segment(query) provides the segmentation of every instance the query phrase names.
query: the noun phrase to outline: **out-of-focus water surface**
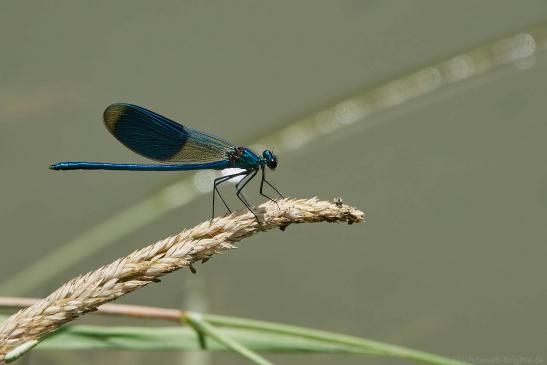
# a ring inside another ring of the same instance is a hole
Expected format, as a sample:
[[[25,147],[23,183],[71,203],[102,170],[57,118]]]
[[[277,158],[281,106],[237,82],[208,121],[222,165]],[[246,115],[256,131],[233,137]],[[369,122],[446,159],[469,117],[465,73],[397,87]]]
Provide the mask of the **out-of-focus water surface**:
[[[367,212],[367,224],[348,227],[341,225],[291,226],[286,232],[263,233],[243,242],[242,247],[198,267],[197,277],[184,270],[123,298],[119,302],[186,308],[198,302],[210,312],[289,323],[362,336],[481,363],[508,363],[515,358],[545,361],[546,273],[547,137],[547,57],[541,54],[437,90],[407,103],[392,106],[369,117],[366,123],[352,123],[297,149],[280,149],[280,166],[270,179],[290,197],[341,197]],[[120,172],[52,172],[47,165],[62,160],[145,162],[113,139],[102,126],[101,113],[110,102],[127,101],[143,105],[177,120],[243,144],[287,126],[306,115],[437,62],[538,25],[547,24],[547,4],[543,1],[467,1],[449,2],[318,1],[272,2],[123,1],[114,2],[0,3],[0,168],[0,224],[2,235],[0,286],[59,246],[188,173]],[[128,235],[24,295],[42,297],[74,275],[86,272],[147,244],[210,217],[210,195],[204,195]],[[184,361],[181,354],[108,352],[31,354],[29,363]],[[268,357],[279,363],[315,364],[372,362],[391,365],[402,361],[327,355],[279,355]],[[242,360],[233,354],[217,354],[201,363],[237,364]],[[104,319],[86,317],[81,322],[105,323]],[[257,203],[256,185],[247,194]]]

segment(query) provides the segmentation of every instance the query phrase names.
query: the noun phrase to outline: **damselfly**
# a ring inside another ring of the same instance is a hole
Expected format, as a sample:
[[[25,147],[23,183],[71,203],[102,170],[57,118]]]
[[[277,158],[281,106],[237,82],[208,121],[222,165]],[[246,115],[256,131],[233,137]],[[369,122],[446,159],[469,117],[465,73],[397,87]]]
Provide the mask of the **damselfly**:
[[[256,216],[247,200],[243,194],[243,188],[261,171],[260,195],[275,201],[263,192],[264,184],[269,185],[279,196],[284,197],[266,178],[265,170],[266,166],[273,170],[277,167],[278,161],[275,155],[269,150],[264,150],[261,157],[248,148],[237,146],[220,137],[189,127],[181,125],[172,120],[139,106],[125,103],[118,103],[109,106],[104,112],[103,118],[106,127],[115,138],[137,154],[162,163],[163,164],[128,164],[93,162],[60,162],[49,166],[54,170],[112,170],[157,171],[201,170],[208,169],[221,170],[231,168],[243,169],[243,171],[216,178],[213,183],[213,200],[212,217],[214,217],[215,195],[218,194],[227,209],[231,211],[218,189],[219,185],[237,177],[241,177],[236,186],[236,195],[243,204]]]

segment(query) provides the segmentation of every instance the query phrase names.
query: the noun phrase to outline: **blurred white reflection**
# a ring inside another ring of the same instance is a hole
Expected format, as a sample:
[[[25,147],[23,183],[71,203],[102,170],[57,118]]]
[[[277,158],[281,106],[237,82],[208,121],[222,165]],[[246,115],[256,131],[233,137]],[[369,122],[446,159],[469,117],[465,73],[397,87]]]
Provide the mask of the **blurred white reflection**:
[[[511,51],[511,55],[514,60],[523,58],[531,56],[535,52],[536,48],[536,43],[534,38],[530,34],[526,33],[522,33],[515,36],[512,41],[514,43]]]
[[[521,33],[514,37],[515,42],[515,46],[512,52],[512,55],[514,59],[513,65],[517,68],[523,70],[528,69],[534,66],[536,59],[534,55],[536,48],[536,41],[530,34],[526,33]]]
[[[289,150],[298,148],[305,144],[310,140],[314,138],[313,137],[308,129],[309,128],[302,127],[298,125],[293,125],[285,129],[282,134],[282,139],[280,147],[285,148]]]
[[[361,105],[356,102],[352,100],[348,100],[340,103],[335,107],[337,119],[342,124],[351,124],[359,119],[364,117],[368,115],[368,111],[369,109],[367,105]]]
[[[235,168],[229,168],[221,171],[220,173],[222,176],[226,176],[236,174],[244,171],[243,169]],[[233,178],[228,181],[234,184],[242,180],[244,176],[242,175],[243,176],[238,176]]]
[[[442,83],[442,77],[440,71],[436,68],[432,67],[428,67],[420,71],[416,75],[419,88],[424,91],[430,91],[439,87]]]
[[[204,193],[212,191],[213,187],[213,183],[215,178],[220,176],[219,172],[212,170],[199,170],[194,176],[194,184],[197,190]]]
[[[474,73],[474,65],[473,61],[470,57],[466,55],[461,55],[448,60],[447,65],[447,78],[454,81],[462,80],[470,76]]]
[[[220,171],[210,170],[200,170],[195,173],[193,179],[195,188],[200,192],[207,193],[213,190],[214,179],[215,179],[221,176],[226,176],[236,174],[245,170],[236,168],[228,168]],[[234,184],[242,180],[243,176],[238,176],[228,180],[228,182]]]
[[[328,110],[317,114],[316,119],[316,124],[319,131],[324,134],[330,133],[339,127],[338,119],[336,113],[333,111]]]

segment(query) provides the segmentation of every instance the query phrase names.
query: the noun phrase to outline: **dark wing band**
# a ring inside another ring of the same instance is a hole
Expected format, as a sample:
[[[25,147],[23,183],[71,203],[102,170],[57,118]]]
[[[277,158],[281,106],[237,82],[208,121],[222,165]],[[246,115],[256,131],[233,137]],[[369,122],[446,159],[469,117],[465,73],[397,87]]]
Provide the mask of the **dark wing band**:
[[[167,118],[139,106],[125,103],[118,103],[109,106],[104,113],[104,122],[106,127],[117,140],[136,153],[150,159],[162,162],[196,163],[213,162],[227,159],[227,154],[235,148],[233,144],[219,137],[191,128],[183,126]]]

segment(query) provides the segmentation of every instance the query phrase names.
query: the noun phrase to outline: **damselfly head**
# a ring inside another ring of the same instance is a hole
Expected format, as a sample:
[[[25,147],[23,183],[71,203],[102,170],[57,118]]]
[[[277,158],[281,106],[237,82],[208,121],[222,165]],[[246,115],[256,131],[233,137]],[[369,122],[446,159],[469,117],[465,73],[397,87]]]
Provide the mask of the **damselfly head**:
[[[277,157],[269,150],[264,150],[263,153],[263,157],[268,167],[273,170],[274,169],[277,167],[278,163]]]

